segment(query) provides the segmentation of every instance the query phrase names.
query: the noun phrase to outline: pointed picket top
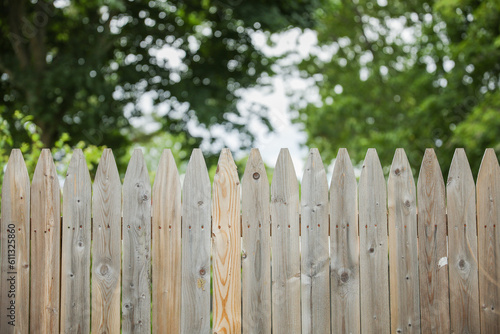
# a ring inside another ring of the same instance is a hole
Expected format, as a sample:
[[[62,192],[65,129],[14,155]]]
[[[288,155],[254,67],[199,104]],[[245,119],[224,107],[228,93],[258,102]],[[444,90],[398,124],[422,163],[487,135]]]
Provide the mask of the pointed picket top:
[[[121,227],[122,187],[120,177],[112,150],[108,148],[103,150],[97,169],[93,185],[92,211],[93,215],[92,233],[93,237],[92,252],[92,283],[91,287],[92,311],[92,333],[114,333],[120,331],[121,312],[120,307],[121,287]]]
[[[31,189],[31,210],[32,214],[31,233],[31,276],[30,331],[35,333],[44,332],[52,333],[59,332],[60,288],[60,250],[61,230],[60,187],[55,165],[49,149],[43,149],[39,158],[34,174]]]
[[[403,148],[397,148],[391,167],[388,182],[389,242],[390,295],[391,319],[391,331],[398,333],[411,326],[411,330],[420,331],[419,277],[418,270],[418,249],[416,203],[416,190],[411,168]]]
[[[360,333],[359,271],[359,249],[358,226],[357,183],[352,164],[348,152],[345,148],[340,148],[336,158],[330,188],[330,226],[331,268],[330,272],[331,278],[331,327],[332,333],[346,332],[355,333]]]
[[[292,159],[289,152],[288,148],[281,148],[275,167],[273,178],[271,186],[271,194],[278,194],[278,192],[285,194],[290,194],[292,195],[297,194],[297,201],[298,199],[298,183]]]
[[[447,184],[448,241],[449,247],[449,276],[451,332],[472,332],[480,328],[477,253],[476,218],[476,209],[475,186],[472,174],[464,149],[456,149],[450,168]]]
[[[271,242],[270,235],[270,205],[269,201],[270,195],[269,182],[264,164],[258,149],[252,149],[248,160],[242,180],[242,297],[242,333],[271,333],[271,283],[270,246]]]
[[[483,157],[480,168],[477,181],[477,208],[478,230],[478,254],[479,280],[481,332],[486,333],[496,333],[500,332],[500,315],[497,310],[499,306],[500,294],[500,209],[500,168],[494,149],[487,149]],[[499,228],[495,227],[499,224]]]
[[[12,149],[3,178],[1,208],[1,254],[0,293],[0,333],[27,333],[29,329],[29,306],[30,250],[30,180],[22,153],[19,149]],[[7,256],[9,252],[9,234],[15,236],[16,245],[15,250],[15,257]],[[10,325],[10,311],[11,303],[22,306],[16,308],[15,320],[15,326]],[[15,295],[11,294],[11,284],[9,280],[15,271]],[[14,264],[8,262],[14,258]]]
[[[75,149],[72,156],[66,176],[63,191],[63,225],[61,277],[61,331],[70,332],[78,329],[84,332],[90,332],[90,272],[91,224],[91,181],[85,158],[81,149]]]
[[[310,150],[302,179],[301,196],[301,253],[302,333],[330,333],[330,294],[324,292],[330,289],[329,270],[328,205],[328,184],[325,169],[318,149],[314,148]]]
[[[165,149],[162,153],[153,186],[152,201],[152,256],[153,270],[152,274],[153,286],[152,309],[153,333],[165,332],[180,333],[181,307],[181,188],[179,176],[175,160],[170,149]]]
[[[185,179],[183,185],[183,191],[193,189],[193,190],[201,184],[205,188],[210,185],[210,180],[207,168],[203,154],[201,149],[193,149],[192,153],[186,169]]]
[[[385,182],[384,175],[382,168],[376,149],[370,148],[368,150],[363,164],[359,182],[360,183],[359,187],[365,187],[369,184],[371,184],[374,182]]]
[[[135,148],[128,164],[123,183],[124,187],[131,185],[135,185],[136,182],[140,180],[148,183],[149,185],[150,181],[146,163],[141,148]]]
[[[448,255],[446,236],[447,232],[446,217],[445,186],[440,166],[433,148],[427,148],[422,161],[417,184],[419,255],[420,294],[421,316],[421,330],[423,334],[434,331],[438,333],[450,333],[449,296],[448,267],[447,263]]]

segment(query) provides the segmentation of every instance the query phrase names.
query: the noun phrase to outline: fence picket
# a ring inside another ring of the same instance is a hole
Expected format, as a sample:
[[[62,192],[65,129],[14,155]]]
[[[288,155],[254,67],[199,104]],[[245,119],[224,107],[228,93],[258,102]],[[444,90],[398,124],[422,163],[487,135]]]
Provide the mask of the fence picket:
[[[350,158],[346,149],[340,148],[335,162],[330,189],[330,198],[331,270],[331,325],[332,333],[360,333],[359,256],[357,191],[356,179]]]
[[[359,182],[360,266],[361,325],[362,333],[390,333],[389,297],[388,256],[387,215],[387,204],[386,185],[381,165],[375,149],[369,149],[366,155]]]
[[[151,230],[151,187],[147,167],[140,149],[135,149],[128,165],[123,184],[123,224],[122,228],[123,242],[122,271],[122,333],[150,333],[151,329]]]
[[[212,208],[212,247],[213,269],[213,333],[241,333],[241,239],[240,216],[240,189],[237,169],[229,149],[225,148],[221,152],[217,167],[217,171],[214,178]]]
[[[92,325],[92,333],[116,333],[120,331],[121,261],[121,219],[122,187],[115,160],[111,149],[104,149],[97,169],[93,187],[92,209],[93,219],[92,233],[93,237],[92,252]]]
[[[29,301],[30,265],[30,180],[22,154],[20,150],[16,149],[11,152],[5,172],[2,187],[1,218],[1,252],[0,295],[0,333],[29,333]]]
[[[81,149],[76,149],[73,153],[66,176],[63,191],[63,210],[62,245],[61,274],[61,331],[68,333],[90,333],[90,268],[91,262],[90,258],[91,240],[91,181],[85,158]]]
[[[476,213],[475,186],[471,170],[464,149],[457,149],[454,154],[449,173],[447,184],[447,208],[448,218],[449,264],[450,308],[452,332],[461,333],[471,333],[476,332],[480,329],[479,311],[478,282],[477,251],[476,226]]]
[[[478,230],[478,255],[479,277],[480,309],[481,331],[484,333],[500,333],[500,316],[499,312],[500,306],[500,222],[500,169],[494,149],[487,149],[483,158],[478,176],[477,185],[477,208]],[[495,229],[498,223],[499,229]]]
[[[195,149],[192,153],[186,172],[183,187],[182,212],[182,285],[181,320],[181,333],[187,334],[194,333],[210,333],[210,243],[211,237],[210,233],[211,213],[211,187],[206,165],[201,150]]]
[[[153,187],[152,202],[152,251],[153,269],[152,273],[153,285],[152,309],[153,313],[153,333],[159,333],[163,332],[175,334],[180,332],[181,282],[181,188],[178,171],[171,150],[164,150],[161,156]]]
[[[272,251],[272,321],[273,333],[300,333],[301,327],[300,282],[299,222],[299,192],[298,183],[293,164],[288,149],[281,149],[276,165],[271,186]]]
[[[34,174],[31,189],[31,210],[32,214],[31,229],[31,286],[30,309],[30,333],[59,333],[60,295],[60,271],[61,231],[60,188],[55,166],[49,149],[43,149],[39,158]]]
[[[330,294],[324,292],[329,290],[330,285],[329,278],[329,258],[328,215],[329,211],[328,194],[328,184],[325,171],[321,157],[317,149],[311,149],[306,164],[302,180],[301,211],[301,275],[302,333],[330,333]]]
[[[445,187],[443,178],[437,158],[433,149],[426,149],[420,170],[417,186],[418,216],[419,258],[421,325],[421,333],[450,333],[449,297],[447,244],[446,241],[446,218]]]
[[[389,244],[390,292],[391,324],[391,332],[396,333],[420,333],[420,314],[419,291],[418,256],[417,222],[416,211],[416,190],[410,165],[403,149],[397,149],[391,167],[388,182],[388,210]]]
[[[246,167],[242,182],[242,292],[242,328],[244,333],[257,334],[271,334],[271,299],[270,232],[270,211],[269,202],[270,194],[269,183],[265,167],[258,149],[252,149]]]

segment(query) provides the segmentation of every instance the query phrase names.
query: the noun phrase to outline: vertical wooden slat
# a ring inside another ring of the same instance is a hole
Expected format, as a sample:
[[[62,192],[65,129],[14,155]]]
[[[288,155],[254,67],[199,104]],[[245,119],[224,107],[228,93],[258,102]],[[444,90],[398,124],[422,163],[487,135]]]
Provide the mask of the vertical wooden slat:
[[[104,149],[97,169],[93,187],[93,199],[92,208],[93,216],[92,271],[92,333],[120,333],[121,257],[121,206],[122,202],[121,183],[114,157],[111,149]]]
[[[446,219],[445,186],[439,163],[433,149],[426,149],[420,170],[417,187],[418,215],[419,259],[421,326],[422,333],[450,333],[449,297],[447,244],[446,239]]]
[[[451,325],[451,331],[457,333],[471,333],[479,331],[480,326],[479,311],[477,255],[475,189],[474,181],[464,149],[456,149],[450,168],[447,184],[447,208],[448,218],[449,264],[450,303]]]
[[[80,149],[76,149],[70,162],[63,190],[63,215],[62,246],[61,275],[61,331],[68,333],[90,333],[90,267],[91,231],[91,181],[84,155]]]
[[[418,256],[417,222],[416,211],[416,190],[410,165],[403,149],[397,149],[391,167],[388,182],[389,253],[390,285],[391,331],[395,333],[420,333],[420,314],[419,291]]]
[[[13,149],[9,158],[3,179],[2,190],[1,213],[1,253],[0,296],[0,333],[29,333],[29,309],[30,249],[30,180],[21,150]]]
[[[210,333],[210,257],[211,189],[210,181],[204,159],[201,150],[195,149],[192,153],[186,172],[183,187],[182,214],[182,287],[181,320],[181,332],[186,334],[195,333]]]
[[[477,186],[477,208],[478,230],[478,255],[479,277],[480,307],[481,333],[500,333],[500,223],[500,169],[497,158],[493,149],[486,149],[478,175]],[[495,225],[499,225],[498,230]]]
[[[270,194],[269,183],[264,164],[258,149],[252,149],[246,167],[242,182],[242,268],[242,328],[244,333],[257,334],[271,334],[271,299],[270,234],[270,211],[269,202]]]
[[[317,149],[311,149],[306,164],[302,180],[301,195],[301,286],[302,296],[301,300],[302,308],[302,333],[330,333],[330,296],[328,292],[330,287],[329,276],[329,258],[328,215],[329,211],[328,198],[328,185],[325,171],[321,157]]]
[[[220,155],[214,180],[212,206],[212,246],[213,268],[213,333],[241,333],[241,245],[240,210],[240,185],[236,167],[229,149],[225,148]]]
[[[176,164],[170,149],[163,151],[160,161],[153,187],[152,208],[152,254],[153,266],[152,270],[153,288],[153,333],[180,333],[181,281],[181,187]]]
[[[361,307],[361,329],[363,333],[390,333],[389,294],[388,253],[386,184],[380,162],[375,149],[369,149],[366,155],[359,182],[359,207],[360,251],[360,285]]]
[[[123,184],[123,224],[122,228],[123,242],[122,271],[122,333],[151,333],[151,187],[147,167],[140,149],[135,149],[128,165]]]
[[[335,162],[330,189],[330,203],[331,267],[330,271],[331,279],[331,321],[332,333],[360,333],[359,255],[357,188],[356,179],[350,158],[346,149],[340,148]]]
[[[288,149],[281,149],[276,165],[271,187],[272,250],[272,321],[273,333],[300,333],[301,327],[300,282],[299,222],[299,195],[298,182]]]
[[[60,262],[61,230],[60,191],[59,181],[54,163],[49,149],[43,149],[39,158],[34,174],[31,189],[31,211],[32,215],[31,228],[31,284],[30,307],[30,333],[59,333],[60,301]]]

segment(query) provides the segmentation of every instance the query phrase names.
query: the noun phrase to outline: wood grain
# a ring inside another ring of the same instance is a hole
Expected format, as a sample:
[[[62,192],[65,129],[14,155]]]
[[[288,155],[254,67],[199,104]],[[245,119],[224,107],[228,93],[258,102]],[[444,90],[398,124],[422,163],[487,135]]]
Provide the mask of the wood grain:
[[[328,225],[329,221],[328,184],[322,160],[318,150],[313,148],[309,153],[302,179],[301,196],[301,286],[302,326],[302,333],[330,333],[330,293],[324,293],[330,290],[329,271],[329,248]]]
[[[195,333],[210,333],[210,248],[211,200],[211,187],[206,165],[201,150],[195,149],[192,153],[186,172],[183,187],[182,214],[183,218],[182,225],[182,292],[181,315],[181,332],[186,334]]]
[[[419,259],[421,328],[422,333],[450,333],[449,297],[448,264],[446,234],[446,219],[445,186],[439,163],[433,149],[426,149],[420,170],[417,187],[418,215]]]
[[[93,199],[92,208],[93,216],[92,277],[91,296],[92,304],[92,333],[116,333],[120,332],[121,258],[121,221],[122,187],[115,160],[111,149],[104,149],[97,169],[93,187]]]
[[[500,333],[500,231],[500,169],[494,149],[486,149],[478,175],[477,186],[477,208],[478,230],[478,259],[479,273],[480,311],[481,333]],[[499,225],[498,230],[495,225]]]
[[[153,267],[152,271],[153,279],[153,333],[159,333],[164,332],[173,334],[180,333],[181,289],[181,187],[176,164],[170,149],[163,151],[160,160],[153,187],[152,202],[152,253]]]
[[[90,333],[90,271],[91,261],[90,257],[91,243],[91,183],[90,176],[82,150],[75,149],[67,172],[63,190],[63,217],[61,275],[61,330],[65,333]]]
[[[449,264],[450,306],[451,331],[457,333],[478,333],[480,328],[479,309],[477,256],[475,184],[464,149],[456,149],[450,168],[447,184],[447,208],[448,218]]]
[[[358,217],[357,194],[357,184],[356,179],[350,158],[346,149],[340,148],[335,162],[330,189],[330,227],[331,241],[330,246],[331,260],[330,264],[331,296],[331,325],[332,333],[360,333],[360,329],[359,258]]]
[[[140,149],[135,149],[128,165],[123,184],[123,224],[122,228],[123,242],[122,271],[122,333],[151,333],[151,186],[146,164]]]
[[[299,223],[299,195],[298,182],[288,149],[281,149],[276,165],[271,186],[272,251],[272,321],[273,333],[300,333],[301,329],[300,279]]]
[[[31,228],[31,285],[30,308],[30,333],[59,333],[60,303],[60,265],[61,235],[60,186],[50,150],[43,148],[34,173],[31,189],[31,211],[32,215]]]
[[[388,182],[388,203],[389,249],[390,289],[391,329],[392,333],[420,333],[420,313],[419,290],[417,222],[416,209],[416,191],[412,171],[404,150],[399,148],[396,152],[391,167]]]
[[[359,183],[360,266],[361,325],[362,333],[390,333],[389,295],[387,218],[387,206],[386,184],[378,156],[375,149],[369,149],[363,165]]]
[[[264,164],[258,149],[252,149],[246,167],[242,180],[242,290],[242,329],[244,333],[257,334],[271,334],[271,300],[270,231],[270,205],[269,201],[270,195],[269,182]]]
[[[3,179],[1,209],[1,253],[0,296],[0,333],[29,333],[29,302],[30,268],[30,180],[22,154],[20,150],[15,149],[11,151]]]
[[[241,252],[240,207],[240,186],[237,169],[229,149],[225,148],[221,152],[218,163],[213,185],[212,214],[212,247],[213,269],[213,333],[241,333]]]

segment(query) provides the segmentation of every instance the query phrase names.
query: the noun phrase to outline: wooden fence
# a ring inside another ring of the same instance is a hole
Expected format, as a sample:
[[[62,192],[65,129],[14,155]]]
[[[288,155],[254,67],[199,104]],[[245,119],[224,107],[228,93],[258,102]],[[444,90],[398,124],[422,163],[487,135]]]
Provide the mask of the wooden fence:
[[[358,185],[347,151],[341,148],[337,157],[330,186],[318,151],[312,148],[302,177],[300,199],[298,182],[289,152],[283,149],[278,157],[271,188],[258,150],[252,150],[241,183],[229,149],[222,150],[212,186],[202,153],[194,149],[186,171],[182,191],[178,172],[170,149],[163,152],[152,189],[141,150],[136,150],[131,158],[122,186],[111,149],[103,152],[93,185],[81,150],[74,151],[64,185],[62,203],[56,170],[49,150],[42,150],[31,184],[21,152],[13,149],[3,180],[1,210],[1,258],[0,333],[121,333],[233,333],[495,333],[500,333],[500,233],[500,171],[497,158],[492,148],[485,151],[476,185],[463,149],[456,149],[446,186],[434,150],[428,149],[425,153],[416,186],[404,149],[397,149],[386,183],[376,150],[368,150]]]

